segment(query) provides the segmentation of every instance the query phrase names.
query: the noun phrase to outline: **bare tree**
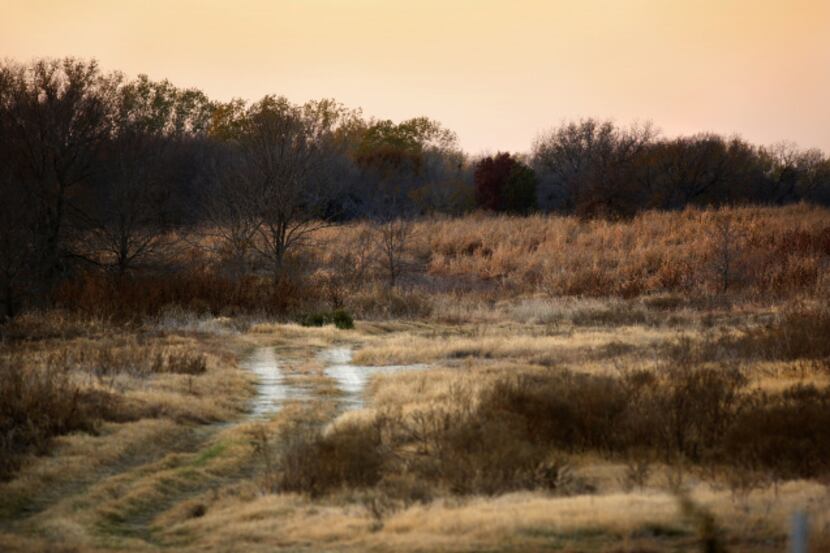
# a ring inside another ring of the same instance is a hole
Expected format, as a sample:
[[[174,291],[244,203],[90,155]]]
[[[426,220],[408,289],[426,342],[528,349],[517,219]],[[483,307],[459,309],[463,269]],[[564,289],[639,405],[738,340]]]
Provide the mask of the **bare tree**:
[[[390,218],[376,224],[376,242],[379,253],[379,264],[390,288],[394,288],[408,267],[406,256],[413,233],[413,224],[410,220],[402,218]]]
[[[28,291],[32,269],[34,237],[36,226],[33,216],[32,197],[15,185],[10,174],[3,172],[0,176],[0,239],[0,302],[3,306],[0,320],[13,318],[17,313],[22,303],[22,296]],[[0,164],[4,160],[0,156]]]
[[[117,275],[122,276],[140,264],[158,256],[170,243],[170,236],[161,216],[168,194],[162,182],[159,167],[163,143],[147,136],[121,137],[111,145],[115,151],[110,159],[115,167],[102,184],[92,206],[85,206],[75,212],[75,217],[81,221],[79,239],[86,247],[85,258],[114,270]]]
[[[333,252],[320,274],[319,280],[326,298],[333,309],[341,308],[345,303],[346,296],[358,289],[367,278],[373,258],[373,249],[375,237],[371,231],[363,229],[348,238],[348,242],[343,241],[329,248]]]
[[[283,98],[268,96],[248,108],[237,148],[238,162],[235,166],[238,181],[243,183],[243,190],[254,197],[258,203],[259,226],[251,246],[268,264],[274,277],[278,278],[283,272],[286,254],[307,240],[312,233],[333,223],[326,210],[335,190],[335,175],[340,144],[334,131],[347,112],[341,106],[329,101],[312,102],[302,106],[295,106]]]
[[[80,221],[81,233],[78,241],[87,246],[85,258],[115,270],[117,275],[123,275],[138,265],[158,258],[169,250],[174,241],[165,212],[170,202],[170,188],[167,181],[172,153],[186,133],[192,137],[206,126],[204,119],[208,102],[206,97],[195,91],[179,90],[166,81],[155,82],[141,75],[137,80],[126,83],[115,94],[112,107],[112,130],[101,164],[106,168],[94,187],[90,203],[74,208],[73,215]]]
[[[709,238],[711,262],[711,266],[717,280],[720,292],[726,292],[734,283],[740,272],[741,257],[740,234],[731,217],[724,215],[719,215],[715,220],[709,232]]]
[[[231,275],[238,280],[249,272],[254,241],[262,224],[259,186],[248,178],[248,174],[240,164],[240,158],[233,152],[219,152],[217,156],[207,162],[208,178],[211,186],[203,192],[201,209],[207,225],[203,233],[208,239],[208,247],[229,265]]]
[[[541,181],[539,203],[542,208],[575,211],[584,215],[607,214],[625,214],[635,208],[637,197],[632,188],[634,181],[629,176],[637,159],[653,142],[658,133],[650,124],[634,125],[627,129],[615,126],[612,122],[587,119],[563,125],[540,137],[533,146],[532,164]]]
[[[759,150],[759,154],[766,166],[766,174],[771,190],[771,200],[775,203],[780,205],[801,198],[809,198],[822,182],[821,173],[822,166],[827,167],[827,162],[823,153],[818,149],[800,150],[795,143],[785,141],[777,143]]]
[[[3,140],[13,163],[12,174],[17,184],[31,193],[36,222],[31,251],[36,272],[44,288],[41,298],[45,298],[59,276],[68,251],[67,234],[68,213],[72,210],[72,192],[94,174],[98,154],[109,136],[110,122],[108,107],[112,96],[121,78],[117,75],[102,75],[95,61],[87,62],[67,58],[62,60],[40,60],[28,65],[9,63],[0,64],[0,126],[3,130]]]

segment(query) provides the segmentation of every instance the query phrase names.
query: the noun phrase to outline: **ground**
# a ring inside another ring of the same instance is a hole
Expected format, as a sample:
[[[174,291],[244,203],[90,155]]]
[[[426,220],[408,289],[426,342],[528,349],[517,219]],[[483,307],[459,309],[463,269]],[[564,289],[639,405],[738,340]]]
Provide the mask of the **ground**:
[[[355,329],[308,328],[289,323],[211,319],[126,330],[119,337],[95,327],[29,342],[27,354],[132,345],[137,350],[183,348],[206,357],[206,370],[200,374],[131,374],[125,369],[89,385],[113,390],[129,406],[130,416],[102,423],[95,432],[78,432],[56,437],[47,454],[30,454],[10,479],[0,485],[0,548],[4,551],[263,551],[286,550],[469,551],[675,551],[698,550],[711,533],[731,551],[783,551],[791,515],[799,509],[809,513],[815,548],[826,547],[830,521],[829,483],[815,479],[737,483],[732,476],[653,461],[635,478],[630,460],[588,452],[564,453],[569,483],[556,491],[520,490],[496,494],[456,494],[436,487],[414,501],[387,497],[379,487],[337,489],[318,496],[280,492],[276,482],[284,432],[300,423],[320,426],[326,432],[388,412],[414,413],[427,407],[474,400],[485,387],[503,376],[564,371],[614,375],[625,366],[653,370],[659,348],[685,338],[702,341],[764,324],[782,308],[774,304],[692,305],[681,302],[551,299],[537,296],[496,303],[448,307],[423,320],[357,321]],[[321,351],[337,346],[352,348],[356,365],[425,364],[424,368],[378,374],[368,382],[363,405],[350,409],[336,380],[327,375]],[[259,392],[257,379],[247,363],[253,351],[272,347],[288,383],[309,391],[305,399],[286,400],[269,416],[253,419],[249,411]],[[775,391],[800,382],[824,387],[830,384],[830,373],[802,362],[737,359],[752,388]]]

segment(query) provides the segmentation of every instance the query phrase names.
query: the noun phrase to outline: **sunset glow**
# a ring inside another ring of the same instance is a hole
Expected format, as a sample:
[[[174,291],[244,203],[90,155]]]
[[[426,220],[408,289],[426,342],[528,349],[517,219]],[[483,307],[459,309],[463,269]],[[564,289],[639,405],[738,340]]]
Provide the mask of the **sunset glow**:
[[[773,1],[769,0],[515,0],[511,2],[488,0],[239,0],[132,0],[0,1],[0,56],[25,61],[37,56],[96,57],[105,69],[120,69],[131,75],[140,73],[203,89],[210,97],[256,99],[267,93],[284,94],[295,102],[330,96],[371,116],[396,119],[426,114],[457,132],[462,146],[472,153],[502,149],[527,151],[537,133],[564,120],[592,116],[625,122],[651,120],[668,136],[706,131],[740,134],[755,144],[791,140],[803,146],[830,150],[830,3],[824,0]]]

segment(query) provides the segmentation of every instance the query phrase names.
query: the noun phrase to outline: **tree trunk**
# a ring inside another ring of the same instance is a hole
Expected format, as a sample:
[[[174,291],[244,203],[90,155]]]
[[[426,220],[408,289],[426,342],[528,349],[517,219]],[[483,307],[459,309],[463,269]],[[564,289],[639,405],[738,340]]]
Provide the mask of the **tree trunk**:
[[[5,319],[9,320],[13,319],[16,314],[14,302],[14,294],[12,286],[10,282],[6,287],[5,294]]]

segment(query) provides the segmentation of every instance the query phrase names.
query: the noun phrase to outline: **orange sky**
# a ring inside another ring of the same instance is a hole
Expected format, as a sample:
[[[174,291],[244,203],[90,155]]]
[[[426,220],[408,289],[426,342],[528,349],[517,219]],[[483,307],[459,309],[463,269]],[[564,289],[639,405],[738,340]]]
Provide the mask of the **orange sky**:
[[[736,132],[754,142],[767,144],[784,139],[830,151],[830,0],[134,0],[0,0],[0,56],[24,60],[34,57],[71,55],[98,58],[104,68],[168,78],[180,85],[197,86],[216,98],[242,97],[254,100],[266,93],[281,93],[296,101],[329,96],[374,116],[397,119],[423,114],[439,120],[458,133],[462,146],[473,153],[503,149],[527,151],[537,133],[563,120],[587,116],[608,117],[623,123],[650,119],[668,135],[708,130],[724,133]]]

